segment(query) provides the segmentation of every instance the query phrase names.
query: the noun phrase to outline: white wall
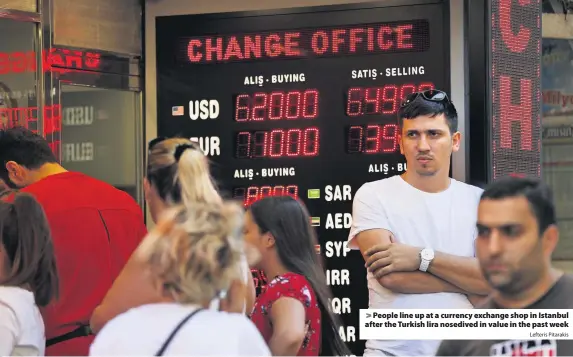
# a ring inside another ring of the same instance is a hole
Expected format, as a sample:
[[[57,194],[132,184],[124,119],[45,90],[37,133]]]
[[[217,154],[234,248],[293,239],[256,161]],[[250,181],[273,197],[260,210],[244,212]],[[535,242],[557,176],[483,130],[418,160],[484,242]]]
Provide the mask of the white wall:
[[[568,39],[573,39],[573,21],[570,13],[566,18],[564,14],[552,14],[544,13],[542,16],[542,36],[547,38]]]

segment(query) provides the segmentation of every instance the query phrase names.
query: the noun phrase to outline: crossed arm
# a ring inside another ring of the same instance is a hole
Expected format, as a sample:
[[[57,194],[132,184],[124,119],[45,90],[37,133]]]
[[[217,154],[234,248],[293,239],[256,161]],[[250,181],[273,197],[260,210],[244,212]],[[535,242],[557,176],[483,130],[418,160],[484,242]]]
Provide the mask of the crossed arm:
[[[490,288],[481,273],[477,259],[468,257],[461,257],[435,251],[435,256],[427,272],[419,271],[420,260],[419,253],[422,248],[415,247],[393,242],[392,232],[382,229],[372,229],[360,233],[354,238],[366,262],[367,267],[385,288],[398,293],[408,293],[412,294],[421,293],[453,292],[467,294],[473,301],[475,295],[481,296],[488,295]]]

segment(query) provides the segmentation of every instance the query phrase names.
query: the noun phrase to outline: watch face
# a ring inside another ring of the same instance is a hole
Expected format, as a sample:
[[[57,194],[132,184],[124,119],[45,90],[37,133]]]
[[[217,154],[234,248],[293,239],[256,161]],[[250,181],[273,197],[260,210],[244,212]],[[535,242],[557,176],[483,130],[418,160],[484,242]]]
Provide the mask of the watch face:
[[[431,250],[424,249],[421,253],[422,258],[426,260],[434,259],[433,258],[434,254],[433,253]]]

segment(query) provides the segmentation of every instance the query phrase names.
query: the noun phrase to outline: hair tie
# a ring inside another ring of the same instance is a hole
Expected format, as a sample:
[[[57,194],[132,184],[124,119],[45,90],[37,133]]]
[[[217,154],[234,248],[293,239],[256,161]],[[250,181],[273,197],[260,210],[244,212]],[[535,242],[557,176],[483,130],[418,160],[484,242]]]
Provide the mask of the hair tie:
[[[193,148],[193,146],[189,144],[182,144],[177,147],[174,153],[174,157],[176,161],[177,162],[178,162],[184,151],[188,149]]]

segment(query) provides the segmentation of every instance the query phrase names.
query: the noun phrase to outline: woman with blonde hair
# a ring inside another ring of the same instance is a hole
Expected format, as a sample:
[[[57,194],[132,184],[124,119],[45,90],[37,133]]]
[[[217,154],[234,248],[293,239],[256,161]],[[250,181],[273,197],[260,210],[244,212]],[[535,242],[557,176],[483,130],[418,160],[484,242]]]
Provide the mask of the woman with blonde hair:
[[[150,284],[164,300],[133,308],[109,321],[96,337],[89,353],[94,356],[115,355],[172,355],[205,356],[223,355],[232,356],[270,356],[270,351],[253,323],[243,314],[236,314],[210,309],[211,301],[230,286],[238,277],[244,250],[241,232],[243,219],[242,208],[235,204],[207,204],[197,203],[188,208],[182,207],[169,212],[144,240],[135,254],[144,264]]]
[[[152,219],[155,223],[164,212],[170,208],[181,205],[189,208],[199,204],[207,204],[222,205],[223,201],[217,190],[210,173],[208,160],[196,143],[184,138],[165,138],[161,137],[150,141],[148,149],[148,160],[146,176],[144,180],[144,188],[145,196]],[[90,323],[93,332],[97,333],[107,321],[131,308],[145,304],[160,301],[161,297],[156,295],[157,291],[148,285],[148,277],[143,273],[145,264],[137,259],[138,255],[134,254],[130,259],[98,308],[94,311]],[[223,299],[226,292],[221,292],[221,297],[216,297],[211,304],[211,308],[222,308],[228,311],[246,313],[251,311],[255,298],[255,288],[251,273],[244,254],[239,266],[241,274],[231,286],[229,294],[235,297],[231,304],[230,299]],[[243,300],[235,298],[240,295],[244,296]]]

